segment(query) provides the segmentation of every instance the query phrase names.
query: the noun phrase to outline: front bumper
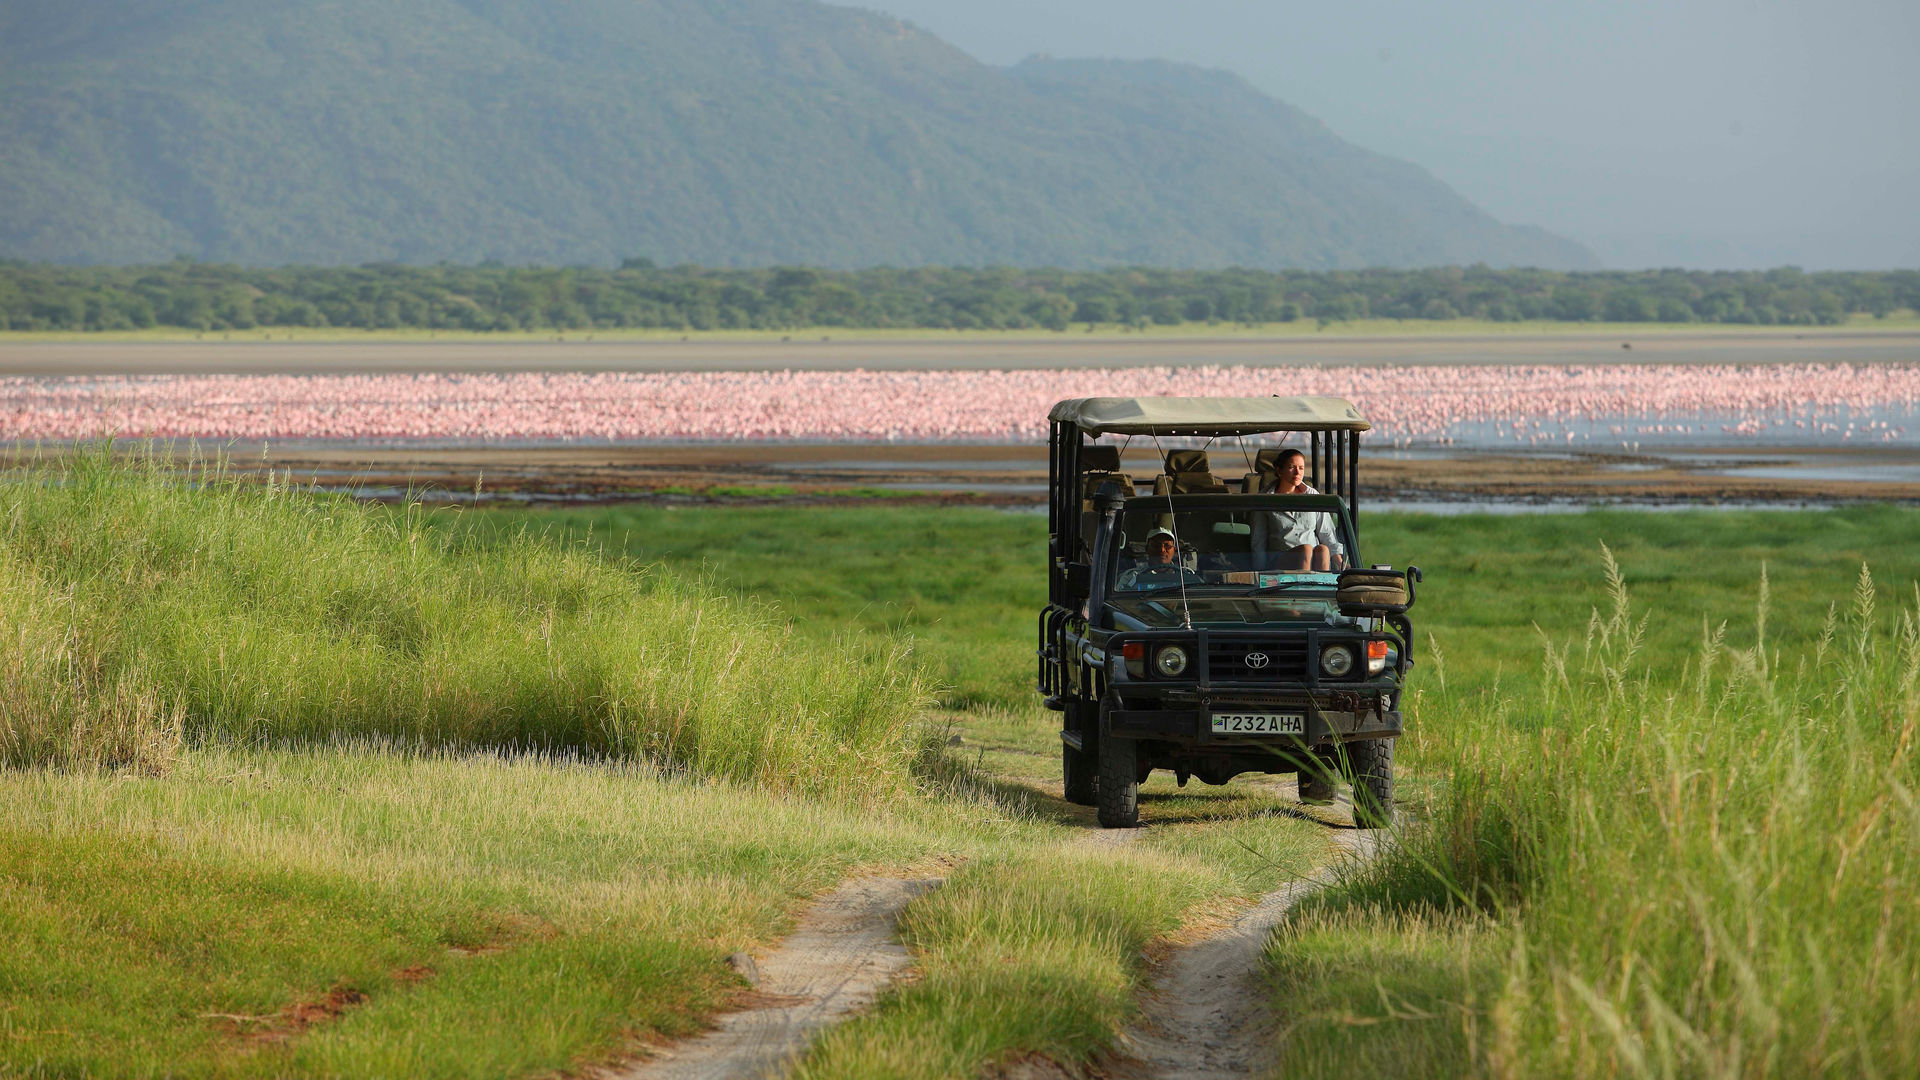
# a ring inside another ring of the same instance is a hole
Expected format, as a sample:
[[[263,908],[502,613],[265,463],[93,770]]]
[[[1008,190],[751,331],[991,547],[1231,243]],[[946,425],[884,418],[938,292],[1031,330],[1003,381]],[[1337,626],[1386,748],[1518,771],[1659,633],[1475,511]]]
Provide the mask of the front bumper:
[[[1291,700],[1237,701],[1201,701],[1192,705],[1180,704],[1148,709],[1110,707],[1103,710],[1102,733],[1127,738],[1162,741],[1193,747],[1278,746],[1303,744],[1310,747],[1372,739],[1396,737],[1402,733],[1402,718],[1398,709],[1377,710],[1369,708],[1334,709],[1309,697]],[[1301,714],[1305,717],[1305,735],[1260,735],[1212,733],[1209,717],[1217,711],[1256,711]]]
[[[1088,662],[1105,665],[1108,677],[1102,702],[1100,732],[1126,738],[1157,741],[1196,750],[1300,746],[1319,747],[1360,740],[1396,737],[1402,733],[1401,700],[1405,645],[1399,636],[1365,628],[1327,628],[1312,626],[1297,634],[1198,627],[1185,632],[1133,631],[1116,634],[1102,643],[1103,651],[1089,650]],[[1362,659],[1368,642],[1386,640],[1394,657],[1384,670],[1350,681],[1324,676],[1317,661],[1323,645],[1347,645]],[[1304,718],[1304,734],[1214,733],[1209,718],[1219,712],[1296,713]],[[1141,676],[1120,659],[1123,646],[1134,641],[1145,643],[1147,655],[1170,643],[1190,650],[1190,670],[1177,677]],[[1249,649],[1261,653],[1259,666],[1249,658]]]

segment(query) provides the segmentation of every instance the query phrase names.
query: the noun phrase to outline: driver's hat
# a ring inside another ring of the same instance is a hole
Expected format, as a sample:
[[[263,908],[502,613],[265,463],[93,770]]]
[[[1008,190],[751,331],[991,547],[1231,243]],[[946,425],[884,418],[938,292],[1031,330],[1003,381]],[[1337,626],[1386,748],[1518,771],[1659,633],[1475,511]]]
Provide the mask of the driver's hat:
[[[1177,538],[1172,531],[1164,527],[1157,527],[1145,535],[1144,541],[1146,545],[1151,546],[1161,537],[1165,537],[1171,540],[1175,540],[1177,545]]]

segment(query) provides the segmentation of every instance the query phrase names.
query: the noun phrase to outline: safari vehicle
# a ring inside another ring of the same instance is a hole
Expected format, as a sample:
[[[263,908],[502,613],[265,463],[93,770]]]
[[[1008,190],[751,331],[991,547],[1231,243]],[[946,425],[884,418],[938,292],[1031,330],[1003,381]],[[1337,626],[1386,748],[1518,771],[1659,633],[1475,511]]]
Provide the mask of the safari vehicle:
[[[1060,401],[1050,412],[1049,599],[1038,621],[1038,687],[1048,708],[1060,712],[1065,797],[1095,807],[1103,827],[1132,827],[1138,823],[1138,786],[1155,768],[1221,785],[1243,773],[1297,773],[1303,800],[1330,800],[1336,776],[1352,779],[1356,819],[1366,826],[1385,822],[1393,804],[1393,740],[1402,732],[1401,688],[1412,659],[1409,610],[1421,572],[1362,563],[1356,525],[1359,434],[1370,426],[1349,402],[1328,398],[1089,398]],[[1247,437],[1297,432],[1305,482],[1323,494],[1274,494],[1290,453],[1285,447],[1256,448]],[[1144,442],[1162,466],[1148,482],[1122,471],[1122,451]],[[1215,463],[1227,459],[1247,466],[1238,480],[1216,476]],[[1163,449],[1162,439],[1207,440],[1202,449]]]

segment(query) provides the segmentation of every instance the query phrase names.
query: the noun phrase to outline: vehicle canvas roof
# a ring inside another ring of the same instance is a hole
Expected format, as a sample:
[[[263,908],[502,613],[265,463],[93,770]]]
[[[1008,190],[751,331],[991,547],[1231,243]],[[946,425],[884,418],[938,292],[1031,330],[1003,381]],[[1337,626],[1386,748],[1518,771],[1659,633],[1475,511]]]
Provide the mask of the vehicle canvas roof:
[[[1048,417],[1054,422],[1074,424],[1088,435],[1234,436],[1279,431],[1369,430],[1370,425],[1350,402],[1332,396],[1290,397],[1098,397],[1062,400],[1054,405]]]

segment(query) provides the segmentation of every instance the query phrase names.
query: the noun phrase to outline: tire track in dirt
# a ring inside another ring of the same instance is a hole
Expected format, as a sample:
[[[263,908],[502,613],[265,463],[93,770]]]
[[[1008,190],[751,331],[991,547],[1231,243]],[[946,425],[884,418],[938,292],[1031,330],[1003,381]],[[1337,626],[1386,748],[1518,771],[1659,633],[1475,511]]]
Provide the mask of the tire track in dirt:
[[[1118,1080],[1193,1080],[1266,1074],[1276,1062],[1275,1015],[1259,978],[1266,939],[1279,920],[1301,900],[1331,883],[1341,868],[1373,858],[1381,841],[1380,834],[1348,827],[1331,833],[1342,854],[1335,862],[1269,893],[1225,928],[1176,951],[1161,966],[1151,989],[1142,997],[1143,1019],[1123,1033],[1118,1043],[1123,1057],[1109,1063],[1103,1074]]]
[[[943,884],[944,878],[870,877],[848,881],[820,899],[802,915],[794,932],[754,963],[760,975],[754,989],[741,1000],[742,1008],[717,1016],[714,1029],[700,1036],[656,1049],[645,1059],[602,1074],[605,1080],[756,1080],[782,1072],[821,1030],[870,1004],[910,963],[909,951],[896,939],[899,914],[912,899]]]

